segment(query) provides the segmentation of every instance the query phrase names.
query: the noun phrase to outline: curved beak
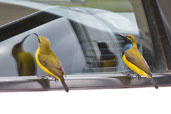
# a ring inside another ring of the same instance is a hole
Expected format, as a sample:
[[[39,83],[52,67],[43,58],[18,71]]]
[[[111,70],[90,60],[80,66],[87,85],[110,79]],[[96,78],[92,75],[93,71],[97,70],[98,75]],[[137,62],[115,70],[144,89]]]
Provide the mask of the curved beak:
[[[36,33],[32,33],[38,38],[38,42],[40,42],[39,35]]]
[[[117,36],[124,37],[126,37],[120,34],[115,34]]]
[[[124,36],[120,34],[115,34],[115,36],[119,36],[120,37],[127,43],[131,43],[130,39],[125,36]]]
[[[23,38],[21,42],[22,43],[31,35],[32,35],[32,34],[28,34],[28,35]],[[38,36],[37,37],[39,41],[39,37],[37,33],[33,33],[34,34],[33,35]]]
[[[26,36],[22,39],[21,43],[23,43],[26,39],[27,38],[32,34],[30,34]]]

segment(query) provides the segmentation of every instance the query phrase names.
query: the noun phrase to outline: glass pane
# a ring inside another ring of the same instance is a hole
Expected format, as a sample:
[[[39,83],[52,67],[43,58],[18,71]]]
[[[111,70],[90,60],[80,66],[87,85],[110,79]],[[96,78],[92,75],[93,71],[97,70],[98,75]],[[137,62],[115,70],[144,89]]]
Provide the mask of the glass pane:
[[[94,73],[103,74],[120,74],[129,72],[130,70],[125,64],[122,59],[122,54],[125,43],[122,37],[115,35],[118,34],[125,35],[130,34],[136,37],[138,48],[143,55],[153,72],[163,72],[163,65],[157,65],[156,61],[161,61],[156,59],[153,47],[153,43],[150,37],[149,30],[144,13],[140,13],[143,9],[139,10],[134,8],[135,4],[138,8],[142,8],[141,0],[72,0],[56,1],[50,2],[45,0],[37,1],[35,2],[28,2],[24,1],[20,2],[14,1],[5,1],[0,3],[2,6],[9,5],[10,10],[14,10],[18,8],[24,9],[12,12],[13,14],[23,12],[22,15],[18,16],[18,19],[12,17],[7,21],[2,21],[0,29],[1,38],[0,47],[0,76],[5,76],[42,75],[47,75],[38,66],[35,60],[35,52],[38,46],[38,41],[36,37],[33,33],[46,37],[50,40],[52,49],[58,57],[65,71],[65,73],[72,76],[78,74],[90,74]],[[33,34],[26,39],[22,42],[23,38],[29,34]],[[0,10],[2,13],[6,14],[6,10]],[[24,12],[25,10],[29,10],[31,12]],[[7,9],[7,7],[3,7],[3,9]],[[138,15],[139,12],[142,16]],[[143,22],[139,22],[143,19]]]

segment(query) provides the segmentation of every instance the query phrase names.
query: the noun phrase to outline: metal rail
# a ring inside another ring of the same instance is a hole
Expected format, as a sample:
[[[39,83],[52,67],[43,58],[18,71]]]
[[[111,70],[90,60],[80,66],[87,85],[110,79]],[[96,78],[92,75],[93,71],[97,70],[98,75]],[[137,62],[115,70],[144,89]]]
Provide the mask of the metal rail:
[[[68,75],[66,79],[66,82],[70,90],[74,90],[97,89],[105,89],[124,88],[128,88],[147,87],[153,87],[148,79],[147,79],[143,77],[140,79],[134,77],[133,79],[130,78],[125,75],[111,74],[97,74],[93,75],[88,74],[86,75],[76,75]],[[63,88],[60,82],[56,82],[53,80],[41,79],[40,77],[34,76],[27,76],[23,77],[1,77],[0,80],[0,91],[3,92],[8,91],[6,92],[13,91],[40,91],[59,90],[63,90]],[[170,86],[171,84],[171,74],[153,74],[154,78],[159,86],[159,87],[164,86]]]

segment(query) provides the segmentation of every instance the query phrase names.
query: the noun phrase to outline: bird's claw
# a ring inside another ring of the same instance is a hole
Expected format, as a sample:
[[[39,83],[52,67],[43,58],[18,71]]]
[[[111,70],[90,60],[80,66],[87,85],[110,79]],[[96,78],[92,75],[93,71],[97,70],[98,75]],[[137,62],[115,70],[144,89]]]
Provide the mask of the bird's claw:
[[[133,75],[135,74],[128,74],[127,77],[131,79],[134,79]]]
[[[139,80],[143,79],[142,78],[141,76],[137,74],[136,76],[138,79]]]
[[[48,80],[56,80],[56,78],[51,76],[47,76],[48,78]]]
[[[54,80],[54,77],[50,76],[39,76],[38,74],[38,77],[44,80]]]
[[[126,76],[129,76],[127,77],[131,79],[138,78],[138,80],[141,80],[142,78],[140,75],[132,73],[131,73]],[[135,76],[135,77],[134,78],[134,76]]]
[[[43,76],[37,75],[37,77],[43,79],[47,79],[46,76]]]
[[[58,82],[57,78],[56,80],[55,78],[55,82]]]
[[[40,76],[41,79],[48,80],[48,76]]]

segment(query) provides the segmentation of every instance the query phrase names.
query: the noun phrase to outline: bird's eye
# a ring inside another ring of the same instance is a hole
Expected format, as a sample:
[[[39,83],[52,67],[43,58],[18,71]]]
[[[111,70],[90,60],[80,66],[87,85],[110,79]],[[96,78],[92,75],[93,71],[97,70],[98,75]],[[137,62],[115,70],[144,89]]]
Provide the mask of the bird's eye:
[[[131,38],[131,36],[128,36],[128,38]]]

